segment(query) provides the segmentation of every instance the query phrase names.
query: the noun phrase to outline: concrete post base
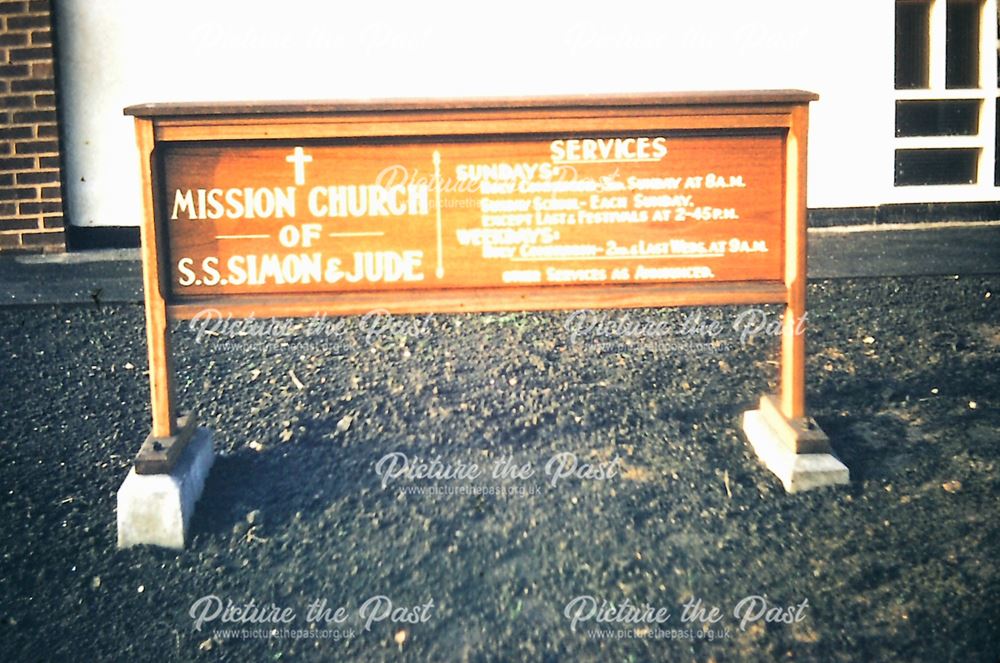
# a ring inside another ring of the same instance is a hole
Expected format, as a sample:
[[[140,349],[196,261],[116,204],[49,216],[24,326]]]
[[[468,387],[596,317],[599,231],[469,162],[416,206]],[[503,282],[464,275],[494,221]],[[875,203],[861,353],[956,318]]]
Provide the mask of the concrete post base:
[[[775,416],[781,416],[770,409],[764,408],[744,412],[742,426],[745,434],[763,464],[779,478],[788,494],[831,485],[847,484],[849,480],[849,469],[829,450],[818,453],[796,453],[794,446],[790,446],[787,439],[787,426],[769,421]],[[823,435],[813,424],[809,429],[812,436]]]
[[[148,544],[183,550],[186,542],[188,527],[195,505],[201,494],[214,458],[212,434],[208,429],[198,428],[170,473],[138,475],[133,467],[117,493],[118,548],[125,548],[142,544]]]

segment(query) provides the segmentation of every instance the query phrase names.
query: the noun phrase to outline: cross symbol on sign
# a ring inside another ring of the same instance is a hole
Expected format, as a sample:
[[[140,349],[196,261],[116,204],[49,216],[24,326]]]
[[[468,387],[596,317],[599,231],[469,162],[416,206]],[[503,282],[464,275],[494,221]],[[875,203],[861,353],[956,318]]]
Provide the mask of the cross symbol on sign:
[[[295,185],[304,185],[305,181],[305,164],[313,161],[312,156],[306,154],[301,146],[296,146],[292,155],[286,156],[286,162],[294,164],[295,168]]]

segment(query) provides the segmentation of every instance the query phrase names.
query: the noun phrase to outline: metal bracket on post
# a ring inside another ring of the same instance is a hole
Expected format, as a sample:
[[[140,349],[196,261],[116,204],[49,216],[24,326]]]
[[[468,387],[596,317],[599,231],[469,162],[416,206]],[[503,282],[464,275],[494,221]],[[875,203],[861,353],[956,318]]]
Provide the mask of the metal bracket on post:
[[[196,417],[191,413],[183,413],[177,421],[175,434],[167,437],[156,437],[152,433],[147,437],[134,461],[135,472],[142,475],[153,474],[162,474],[171,472],[180,456],[191,439],[196,429]]]

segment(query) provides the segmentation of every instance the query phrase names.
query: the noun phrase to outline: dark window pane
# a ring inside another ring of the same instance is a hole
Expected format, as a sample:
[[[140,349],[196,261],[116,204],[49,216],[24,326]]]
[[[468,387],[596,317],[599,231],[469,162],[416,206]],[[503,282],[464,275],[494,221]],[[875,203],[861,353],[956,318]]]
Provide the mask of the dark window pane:
[[[1000,130],[995,130],[995,143],[996,149],[994,161],[995,167],[995,173],[994,186],[1000,186]],[[997,123],[996,127],[1000,127],[1000,103],[998,103],[996,109],[996,117]]]
[[[978,134],[980,100],[940,100],[924,101],[896,101],[896,137],[974,135]]]
[[[929,2],[897,2],[895,22],[895,88],[902,89],[927,88],[929,84]]]
[[[897,150],[895,158],[895,186],[920,185],[974,184],[976,180],[976,172],[978,165],[979,150],[972,148],[960,149],[929,149]]]
[[[946,60],[946,88],[975,88],[979,86],[980,1],[949,1],[947,7]]]

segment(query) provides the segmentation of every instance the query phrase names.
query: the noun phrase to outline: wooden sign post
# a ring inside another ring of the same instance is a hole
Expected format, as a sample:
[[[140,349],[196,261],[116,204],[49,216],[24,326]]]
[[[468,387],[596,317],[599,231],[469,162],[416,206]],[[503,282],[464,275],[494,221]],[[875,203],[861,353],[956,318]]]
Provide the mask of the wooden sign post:
[[[210,308],[236,316],[350,315],[383,308],[393,314],[484,311],[784,303],[780,393],[746,414],[743,427],[759,455],[791,491],[847,481],[847,469],[832,456],[825,436],[805,413],[806,164],[808,105],[817,96],[800,90],[598,97],[339,103],[154,104],[126,108],[135,119],[145,202],[142,237],[153,424],[129,479],[170,475],[200,434],[192,414],[178,415],[174,392],[168,324]],[[143,540],[120,534],[120,546]]]

